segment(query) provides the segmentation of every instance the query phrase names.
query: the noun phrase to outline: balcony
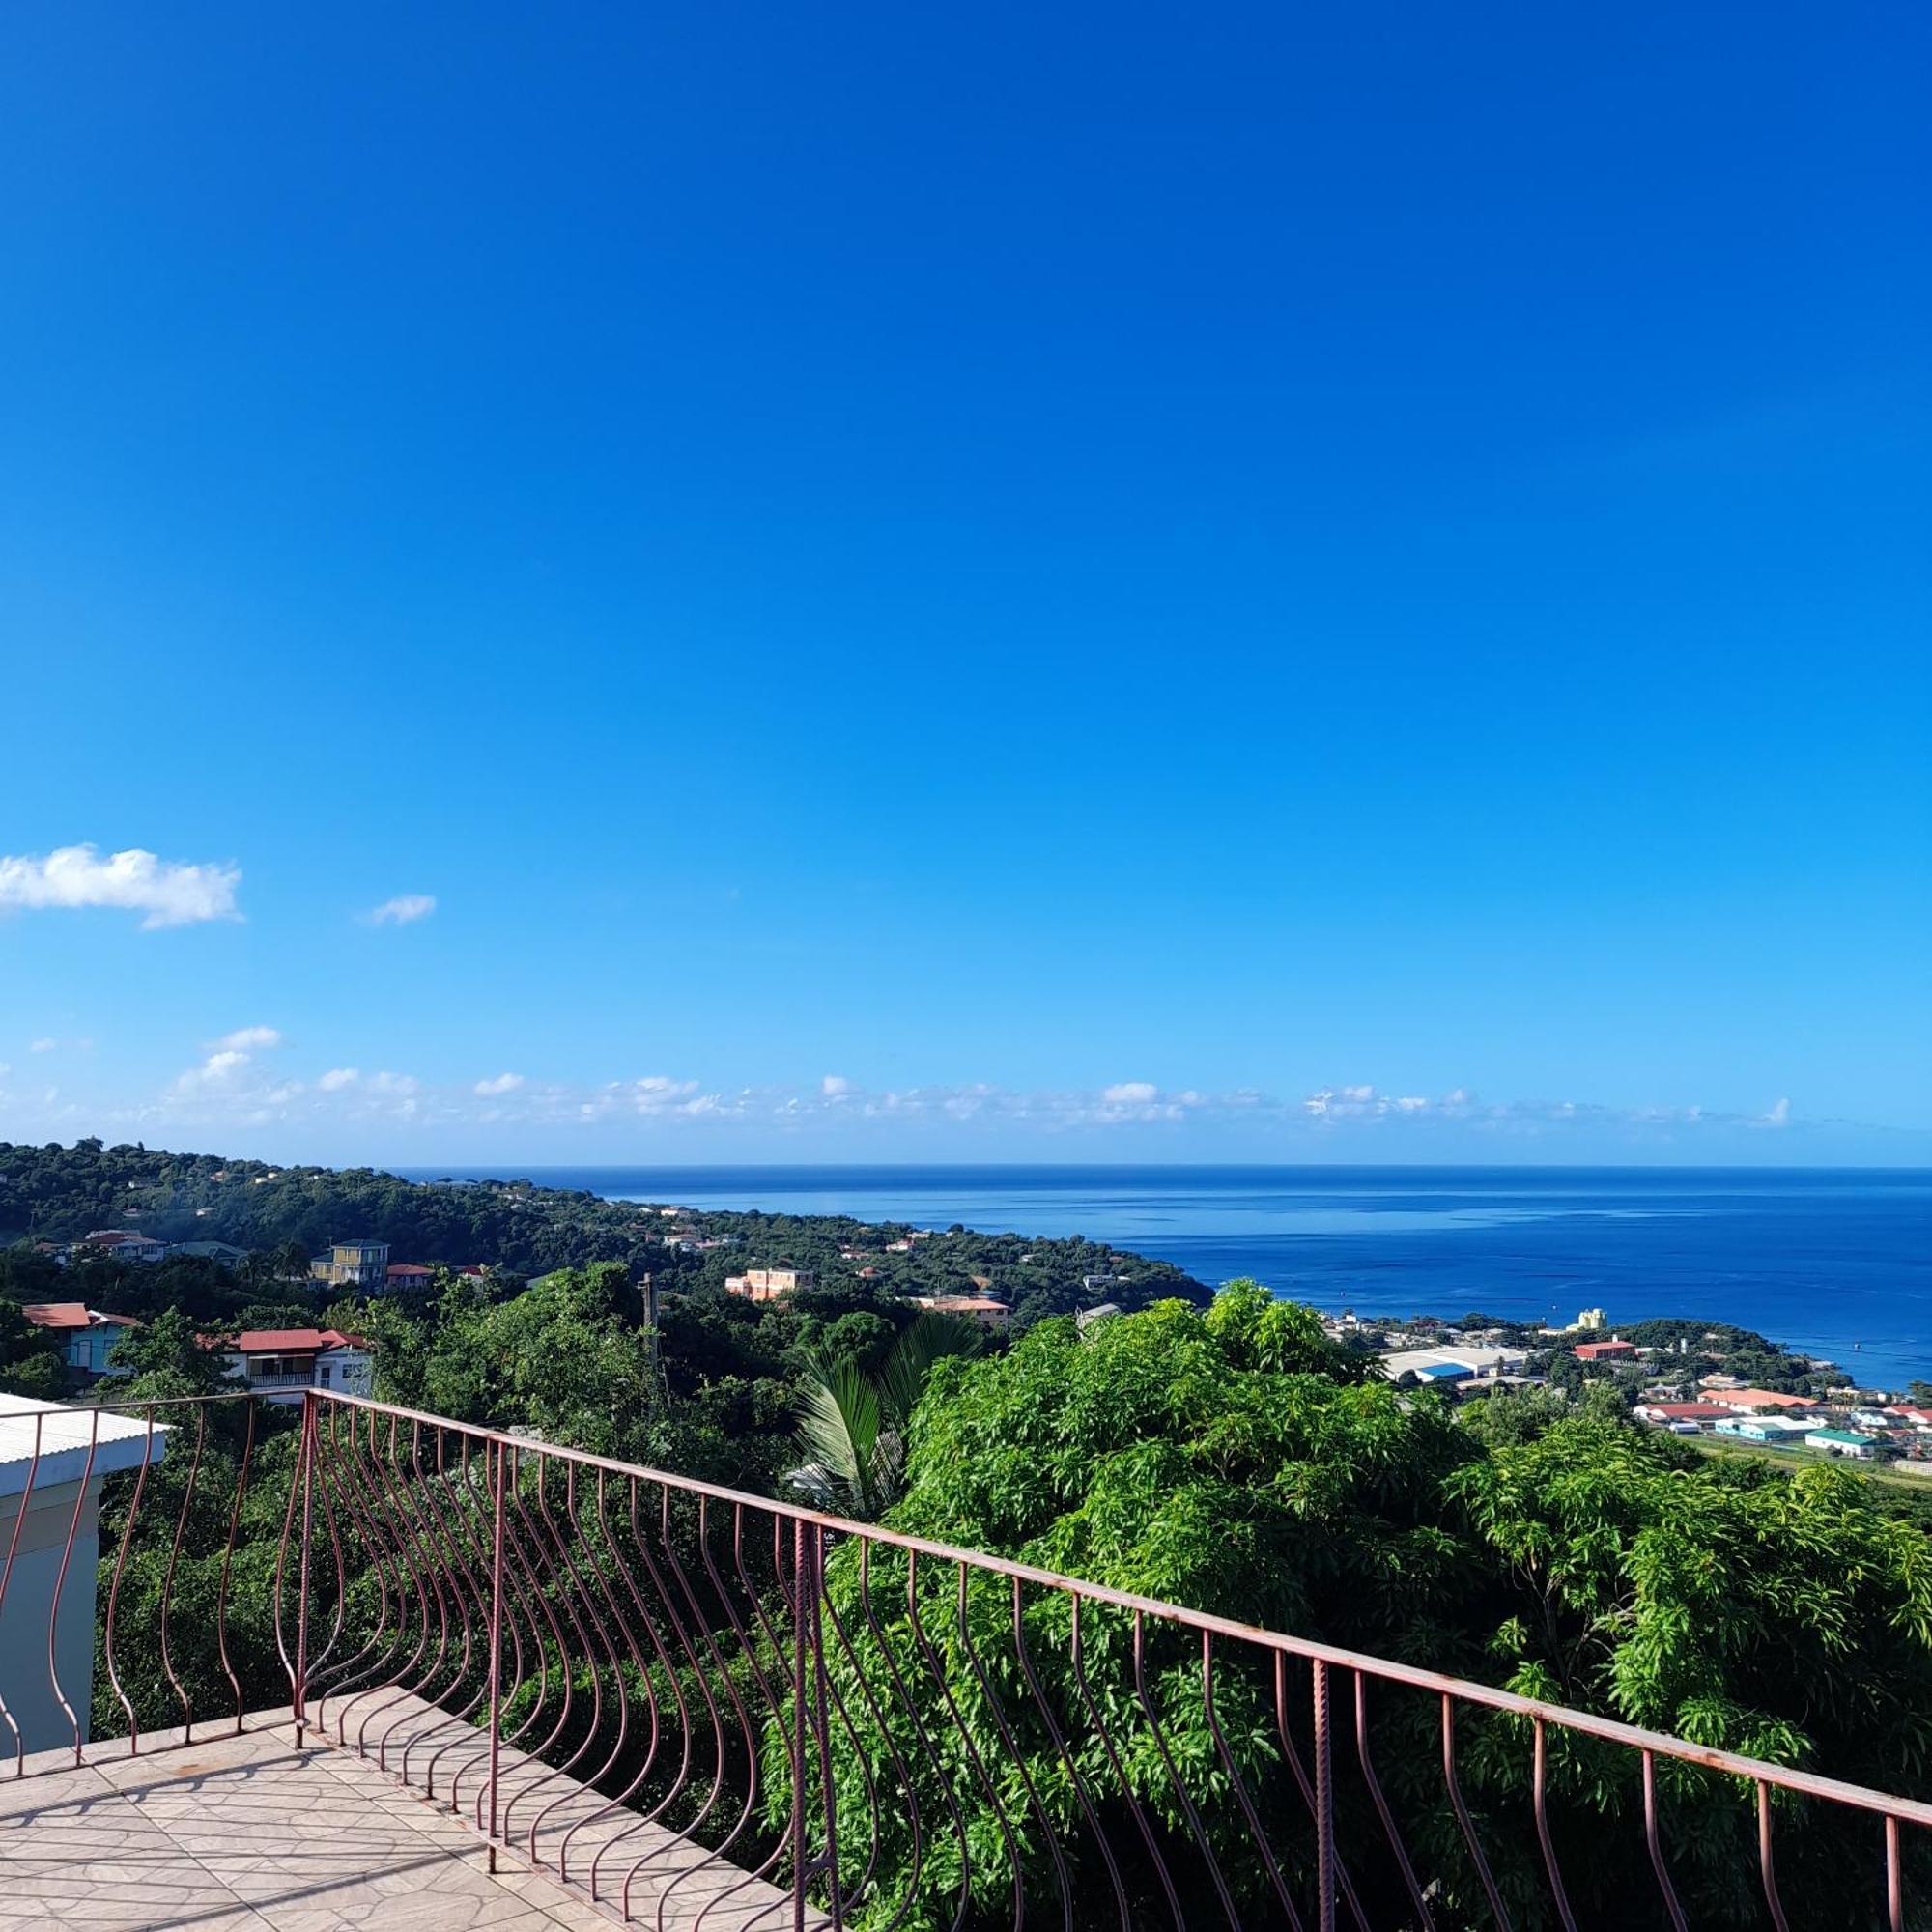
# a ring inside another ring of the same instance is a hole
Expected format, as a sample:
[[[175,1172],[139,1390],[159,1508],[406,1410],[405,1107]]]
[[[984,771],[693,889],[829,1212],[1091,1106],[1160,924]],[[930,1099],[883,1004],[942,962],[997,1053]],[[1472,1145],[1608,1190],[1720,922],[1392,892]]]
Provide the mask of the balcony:
[[[294,1412],[228,1394],[121,1409],[14,1414],[0,1425],[0,1744],[18,1776],[0,1808],[0,1917],[153,1927],[593,1926],[618,1920],[692,1932],[804,1927],[1255,1925],[1451,1932],[1473,1926],[1925,1925],[1932,1805],[1717,1750],[1600,1717],[786,1505],[349,1397],[311,1390]]]

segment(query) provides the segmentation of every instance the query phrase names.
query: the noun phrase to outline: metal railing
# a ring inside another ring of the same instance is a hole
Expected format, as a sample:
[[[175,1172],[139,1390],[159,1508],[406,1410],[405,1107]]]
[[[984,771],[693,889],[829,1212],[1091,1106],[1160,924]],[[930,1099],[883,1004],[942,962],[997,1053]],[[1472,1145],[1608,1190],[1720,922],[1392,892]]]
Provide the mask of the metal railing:
[[[1740,1755],[1402,1662],[1337,1648],[811,1510],[342,1394],[312,1390],[298,1412],[269,1412],[239,1393],[125,1409],[170,1444],[103,1497],[95,1726],[141,1751],[157,1726],[242,1728],[250,1712],[287,1703],[297,1733],[362,1753],[509,1852],[632,1918],[711,1928],[781,1921],[868,1928],[1220,1923],[1441,1932],[1471,1926],[1921,1924],[1932,1804]],[[85,1507],[83,1475],[55,1589],[44,1656],[79,1761],[86,1727],[61,1680],[55,1636]],[[0,1620],[16,1551],[0,1571]]]

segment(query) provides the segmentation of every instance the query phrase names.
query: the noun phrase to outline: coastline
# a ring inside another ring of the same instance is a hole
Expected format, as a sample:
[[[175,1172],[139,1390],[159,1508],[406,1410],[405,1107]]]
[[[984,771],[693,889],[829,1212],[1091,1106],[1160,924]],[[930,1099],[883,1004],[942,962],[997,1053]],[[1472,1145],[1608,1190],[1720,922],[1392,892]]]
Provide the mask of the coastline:
[[[582,1167],[519,1170],[535,1184],[718,1210],[823,1214],[1041,1237],[1082,1236],[1179,1267],[1209,1286],[1245,1273],[1327,1314],[1388,1312],[1451,1321],[1477,1310],[1525,1324],[1571,1320],[1581,1306],[1604,1306],[1614,1323],[1669,1317],[1729,1323],[1833,1362],[1859,1381],[1901,1386],[1932,1373],[1932,1267],[1923,1235],[1932,1222],[1932,1171],[1910,1170],[1533,1168],[905,1167]],[[483,1170],[408,1169],[411,1179],[480,1178]]]

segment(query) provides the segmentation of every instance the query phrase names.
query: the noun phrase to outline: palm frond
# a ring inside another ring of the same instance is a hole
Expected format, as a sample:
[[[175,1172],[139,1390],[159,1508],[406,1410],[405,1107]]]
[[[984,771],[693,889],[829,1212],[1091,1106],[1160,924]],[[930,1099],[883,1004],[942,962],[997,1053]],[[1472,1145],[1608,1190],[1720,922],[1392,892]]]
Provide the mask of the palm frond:
[[[930,1310],[923,1311],[895,1342],[883,1366],[879,1378],[879,1405],[885,1424],[902,1436],[935,1363],[950,1356],[977,1356],[984,1348],[984,1333],[974,1321],[955,1315]]]
[[[881,1430],[880,1397],[850,1359],[831,1361],[820,1358],[811,1364],[800,1384],[801,1415],[797,1441],[807,1461],[797,1475],[800,1488],[829,1493],[854,1516],[872,1515],[878,1503],[875,1463]]]

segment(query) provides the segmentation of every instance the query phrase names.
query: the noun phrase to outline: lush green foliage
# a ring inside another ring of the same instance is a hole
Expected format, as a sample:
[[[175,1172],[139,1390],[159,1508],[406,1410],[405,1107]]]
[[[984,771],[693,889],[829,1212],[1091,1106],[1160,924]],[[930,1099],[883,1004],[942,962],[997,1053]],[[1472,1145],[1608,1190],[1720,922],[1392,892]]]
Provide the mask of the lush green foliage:
[[[306,1256],[340,1238],[364,1237],[388,1241],[396,1259],[450,1266],[486,1264],[522,1278],[607,1260],[653,1276],[664,1293],[712,1293],[748,1264],[790,1264],[814,1271],[822,1292],[902,1295],[995,1290],[1014,1306],[1016,1325],[1107,1300],[1133,1307],[1166,1295],[1206,1300],[1206,1289],[1167,1264],[1079,1239],[1049,1240],[954,1230],[917,1240],[911,1228],[837,1217],[709,1212],[664,1215],[657,1208],[514,1180],[415,1183],[378,1171],[292,1168],[83,1141],[71,1148],[0,1145],[0,1242],[37,1238],[74,1239],[95,1228],[130,1225],[163,1240],[218,1240],[254,1251],[282,1273],[301,1274]]]
[[[1002,1358],[940,1365],[917,1418],[897,1527],[1342,1645],[1456,1671],[1707,1741],[1898,1789],[1925,1790],[1932,1718],[1932,1555],[1922,1532],[1875,1507],[1867,1484],[1841,1469],[1711,1464],[1613,1414],[1521,1411],[1489,1439],[1439,1402],[1370,1380],[1326,1343],[1311,1315],[1237,1284],[1206,1316],[1177,1304],[1090,1329],[1046,1322]],[[1272,1724],[1268,1669],[1224,1641],[1215,1694],[1228,1758],[1205,1719],[1198,1639],[1149,1623],[1140,1694],[1125,1616],[1090,1607],[1083,1630],[1086,1689],[1072,1666],[1066,1601],[1031,1593],[1021,1624],[1036,1677],[1080,1776],[1076,1783],[1014,1661],[1010,1590],[995,1578],[958,1579],[932,1566],[909,1602],[901,1559],[875,1554],[867,1590],[850,1548],[831,1563],[831,1601],[853,1643],[838,1681],[868,1743],[838,1761],[840,1818],[857,1845],[868,1834],[865,1776],[898,1752],[931,1819],[961,1806],[979,1908],[996,1913],[1017,1860],[1045,1896],[1055,1882],[1038,1818],[1082,1850],[1075,1896],[1108,1900],[1079,1796],[1129,1785],[1160,1828],[1169,1867],[1205,1884],[1176,1774],[1241,1904],[1259,1906],[1264,1887],[1231,1772],[1290,1847],[1308,1837]],[[1551,1749],[1552,1824],[1579,1918],[1647,1924],[1653,1909],[1630,1876],[1641,1845],[1635,1760],[1603,1746],[1558,1737]],[[1445,1923],[1481,1918],[1481,1889],[1442,1800],[1434,1702],[1411,1691],[1371,1691],[1374,1752],[1417,1865],[1436,1878]],[[1675,1877],[1696,1921],[1753,1923],[1754,1815],[1747,1801],[1704,1773],[1663,1767]],[[1543,1864],[1527,1818],[1528,1742],[1517,1721],[1470,1715],[1463,1720],[1462,1778],[1503,1889],[1524,1922],[1539,1922]],[[1832,1818],[1788,1819],[1779,1868],[1794,1921],[1852,1923],[1841,1895],[1845,1859],[1872,1848]],[[1404,1897],[1362,1787],[1342,1779],[1344,1852],[1375,1923],[1405,1923]],[[918,1890],[922,1923],[950,1923],[960,1869],[941,1849],[915,1865],[890,1809],[876,1898]],[[889,1683],[893,1667],[915,1686],[940,1678],[965,1724],[918,1727],[889,1699],[868,1707],[858,1682]],[[1159,1909],[1150,1863],[1128,1860],[1136,1911]],[[1301,1742],[1309,1680],[1295,1665],[1289,1736]],[[1100,1821],[1129,1849],[1136,1830],[1117,1803]],[[1088,1716],[1096,1705],[1114,1737],[1110,1754]]]

